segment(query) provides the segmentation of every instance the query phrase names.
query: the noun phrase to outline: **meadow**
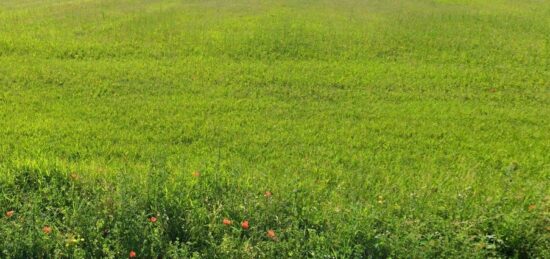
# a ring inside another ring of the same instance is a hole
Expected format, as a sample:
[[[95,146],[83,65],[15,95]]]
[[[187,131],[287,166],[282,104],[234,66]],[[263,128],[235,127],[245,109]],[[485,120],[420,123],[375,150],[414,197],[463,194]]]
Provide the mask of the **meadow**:
[[[550,1],[544,0],[96,0],[0,0],[0,258],[500,258],[550,258]]]

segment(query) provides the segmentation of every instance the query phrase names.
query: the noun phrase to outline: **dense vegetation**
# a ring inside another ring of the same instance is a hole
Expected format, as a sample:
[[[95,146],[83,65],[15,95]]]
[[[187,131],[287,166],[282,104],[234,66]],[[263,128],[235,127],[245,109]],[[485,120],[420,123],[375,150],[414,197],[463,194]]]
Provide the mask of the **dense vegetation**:
[[[550,2],[546,0],[368,0],[204,0],[1,0],[0,9],[0,258],[88,257],[241,258],[265,258],[464,257],[550,257]]]

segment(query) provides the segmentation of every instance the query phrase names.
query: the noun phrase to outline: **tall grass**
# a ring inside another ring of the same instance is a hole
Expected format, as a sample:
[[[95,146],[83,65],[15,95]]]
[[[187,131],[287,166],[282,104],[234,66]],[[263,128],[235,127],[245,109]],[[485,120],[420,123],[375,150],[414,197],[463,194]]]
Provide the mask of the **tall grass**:
[[[0,212],[0,257],[15,258],[103,257],[120,258],[135,253],[136,257],[274,258],[489,257],[550,257],[549,203],[550,119],[549,63],[550,7],[549,1],[431,1],[287,0],[283,1],[59,0],[37,1],[6,0],[0,2]],[[248,230],[240,224],[249,221]]]

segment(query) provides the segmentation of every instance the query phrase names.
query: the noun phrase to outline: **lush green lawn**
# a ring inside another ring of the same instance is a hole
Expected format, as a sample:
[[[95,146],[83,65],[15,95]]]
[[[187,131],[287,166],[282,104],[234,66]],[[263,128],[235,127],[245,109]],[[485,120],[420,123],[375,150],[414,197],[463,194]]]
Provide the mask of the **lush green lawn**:
[[[177,0],[1,0],[0,9],[0,257],[127,257],[133,250],[138,257],[202,257],[237,258],[464,257],[550,257],[550,21],[550,2],[546,0],[368,0]],[[250,228],[243,231],[241,222],[248,219]],[[275,230],[276,238],[266,236],[268,229]],[[225,226],[222,219],[232,219],[232,225]]]

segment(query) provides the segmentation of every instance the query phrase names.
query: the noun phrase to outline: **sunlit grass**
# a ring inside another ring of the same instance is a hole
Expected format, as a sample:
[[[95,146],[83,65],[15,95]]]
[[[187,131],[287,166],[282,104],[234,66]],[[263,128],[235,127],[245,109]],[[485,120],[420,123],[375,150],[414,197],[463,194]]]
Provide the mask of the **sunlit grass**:
[[[18,1],[0,1],[0,213],[0,257],[127,257],[133,251],[137,257],[276,258],[332,257],[337,258],[390,257],[550,257],[548,205],[549,201],[550,119],[549,63],[550,7],[549,1],[312,1],[298,0],[276,1],[100,1]]]

